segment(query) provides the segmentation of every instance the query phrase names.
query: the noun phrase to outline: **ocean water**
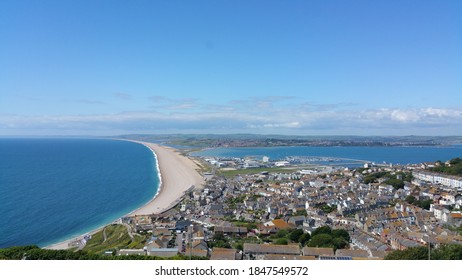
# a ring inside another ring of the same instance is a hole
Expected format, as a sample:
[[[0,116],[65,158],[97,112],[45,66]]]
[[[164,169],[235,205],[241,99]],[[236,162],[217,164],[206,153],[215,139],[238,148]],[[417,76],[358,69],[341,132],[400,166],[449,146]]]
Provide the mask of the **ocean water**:
[[[144,146],[133,142],[101,139],[0,139],[0,248],[19,245],[33,244],[45,246],[83,234],[111,222],[148,202],[156,194],[159,183],[155,159],[151,150]]]
[[[252,156],[260,160],[263,156],[267,156],[272,160],[281,160],[293,156],[318,157],[328,157],[342,159],[346,162],[350,160],[358,160],[379,163],[408,164],[437,161],[436,160],[445,161],[457,157],[462,157],[462,145],[454,146],[410,147],[372,147],[358,146],[350,147],[314,147],[310,146],[284,147],[237,148],[224,148],[208,149],[198,152],[192,153],[191,156],[199,156],[222,157],[228,158],[237,157],[242,158],[248,156]]]

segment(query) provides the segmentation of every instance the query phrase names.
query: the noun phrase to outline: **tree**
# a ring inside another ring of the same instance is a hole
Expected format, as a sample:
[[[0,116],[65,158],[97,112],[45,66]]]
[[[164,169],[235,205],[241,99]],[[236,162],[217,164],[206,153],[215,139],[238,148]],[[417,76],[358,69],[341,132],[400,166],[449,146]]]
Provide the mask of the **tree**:
[[[350,241],[350,237],[349,233],[346,230],[342,229],[334,229],[336,230],[332,230],[332,234],[334,238],[343,238],[343,239],[348,242]]]
[[[305,232],[301,229],[295,229],[297,230],[293,230],[288,236],[291,241],[296,242],[297,242],[304,233]]]
[[[424,209],[429,210],[432,203],[433,203],[431,199],[429,199],[425,200],[419,201],[419,206]]]
[[[406,197],[405,201],[410,204],[415,204],[417,200],[414,196],[410,195]]]
[[[212,238],[215,241],[225,241],[226,239],[226,238],[223,233],[219,232],[218,232],[214,234]]]
[[[446,244],[432,251],[431,256],[432,259],[441,260],[462,260],[462,245],[454,244]]]
[[[303,233],[300,237],[298,241],[301,245],[302,247],[306,245],[311,238],[311,235],[308,233]]]
[[[332,237],[330,234],[325,233],[321,233],[319,234],[313,235],[311,239],[308,243],[308,246],[311,247],[334,247],[332,243],[333,238]]]
[[[208,245],[213,248],[214,247],[227,248],[231,248],[231,246],[228,240],[224,235],[223,233],[215,233],[212,238],[214,240],[209,242],[208,241]]]
[[[286,238],[278,238],[274,243],[274,244],[279,245],[288,245],[288,239]]]
[[[317,228],[314,232],[313,230],[312,237],[313,237],[318,234],[328,234],[330,235],[332,231],[330,227],[328,226],[324,226]]]
[[[391,178],[387,180],[383,183],[393,186],[394,189],[400,189],[404,188],[404,182],[401,180],[393,178]]]
[[[450,160],[450,164],[452,165],[456,165],[457,164],[462,163],[462,159],[458,157],[455,158]]]
[[[278,231],[275,235],[275,237],[280,238],[285,237],[289,232],[289,231],[285,229],[282,229]]]
[[[405,250],[397,250],[390,253],[384,258],[387,260],[427,260],[428,258],[428,248],[426,247],[413,247]]]
[[[334,250],[347,248],[349,244],[350,243],[343,238],[341,237],[336,237],[332,239],[332,242]]]

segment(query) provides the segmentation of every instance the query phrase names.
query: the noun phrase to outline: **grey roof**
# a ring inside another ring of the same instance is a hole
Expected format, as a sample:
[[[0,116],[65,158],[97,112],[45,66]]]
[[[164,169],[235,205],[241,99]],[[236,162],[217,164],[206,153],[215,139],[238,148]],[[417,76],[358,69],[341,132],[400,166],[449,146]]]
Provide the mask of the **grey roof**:
[[[245,243],[243,247],[244,247],[244,253],[266,254],[281,254],[300,255],[300,249],[298,245],[283,245],[263,244],[259,244]]]
[[[308,247],[304,247],[302,250],[303,255],[306,256],[335,256],[333,248],[324,248]]]
[[[235,249],[219,248],[214,248],[211,254],[210,260],[235,260],[237,251]]]
[[[342,249],[338,249],[336,252],[336,256],[339,257],[343,257],[362,258],[368,258],[369,256],[368,252],[365,250],[358,250]]]
[[[372,256],[376,258],[380,258],[382,259],[386,257],[390,251],[383,251],[375,250],[371,250]]]
[[[315,257],[313,256],[309,256],[291,255],[273,254],[266,254],[265,256],[264,254],[263,260],[315,260]]]
[[[248,231],[246,227],[227,227],[215,226],[214,231],[216,232],[233,233],[247,233]]]

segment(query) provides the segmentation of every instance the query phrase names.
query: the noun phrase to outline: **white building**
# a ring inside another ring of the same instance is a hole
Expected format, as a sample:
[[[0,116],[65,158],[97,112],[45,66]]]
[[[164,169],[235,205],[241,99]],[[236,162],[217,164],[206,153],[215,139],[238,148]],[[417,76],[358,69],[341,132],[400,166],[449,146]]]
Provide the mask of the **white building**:
[[[438,173],[420,170],[415,170],[417,171],[413,171],[412,175],[417,179],[423,181],[429,182],[434,184],[438,184],[456,189],[458,189],[462,188],[462,178],[457,176],[446,175]]]

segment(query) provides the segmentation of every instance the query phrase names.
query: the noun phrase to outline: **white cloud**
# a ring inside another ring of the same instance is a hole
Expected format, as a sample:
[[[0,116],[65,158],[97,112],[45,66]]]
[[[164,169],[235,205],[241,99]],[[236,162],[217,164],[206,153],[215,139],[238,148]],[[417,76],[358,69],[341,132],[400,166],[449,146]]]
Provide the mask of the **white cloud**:
[[[324,107],[318,111],[302,106],[268,107],[263,110],[256,107],[233,105],[229,104],[220,106],[200,104],[195,100],[182,100],[178,103],[176,108],[171,110],[143,111],[132,111],[113,114],[73,115],[43,115],[39,116],[9,115],[0,115],[0,135],[49,133],[54,134],[72,134],[83,131],[89,134],[134,133],[162,133],[168,131],[180,132],[184,131],[209,132],[218,132],[281,133],[304,134],[308,133],[331,134],[345,133],[354,134],[392,134],[399,135],[412,133],[417,134],[462,134],[462,108],[408,108],[404,109],[390,108],[384,108],[372,110],[328,110]],[[170,106],[174,101],[168,100]]]
[[[408,122],[415,122],[420,120],[420,116],[419,116],[418,112],[413,111],[393,110],[390,113],[391,119],[396,121],[405,123]]]
[[[268,128],[296,128],[300,127],[300,123],[298,122],[291,122],[289,123],[277,123],[263,124],[263,127]]]

